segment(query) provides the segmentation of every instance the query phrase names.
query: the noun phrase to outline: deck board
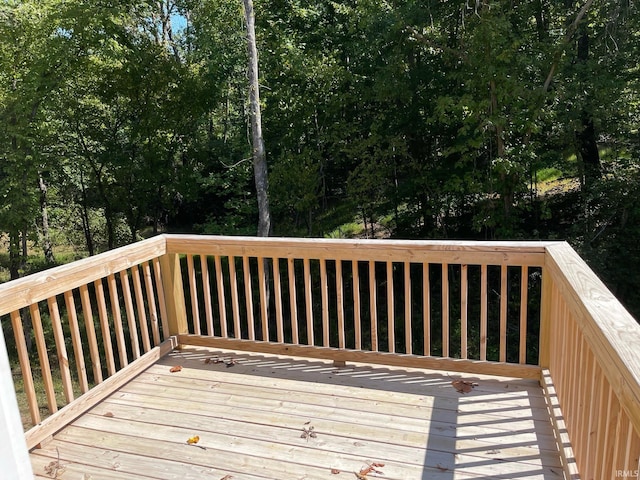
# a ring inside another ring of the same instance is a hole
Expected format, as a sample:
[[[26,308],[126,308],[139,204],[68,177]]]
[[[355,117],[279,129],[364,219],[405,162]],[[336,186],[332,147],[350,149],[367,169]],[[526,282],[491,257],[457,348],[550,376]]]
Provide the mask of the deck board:
[[[372,461],[386,464],[379,474],[370,474],[368,478],[408,480],[427,479],[562,479],[559,457],[541,388],[534,381],[411,369],[356,364],[338,368],[328,362],[198,348],[176,349],[54,436],[53,441],[30,453],[36,474],[48,479],[43,467],[57,459],[66,468],[62,478],[203,479],[221,479],[228,475],[235,480],[280,479],[356,479],[355,473]],[[466,378],[479,383],[471,393],[461,395],[450,385],[454,378]],[[315,438],[301,438],[303,427],[314,426]],[[186,440],[196,434],[201,438],[197,445],[187,445]],[[213,359],[234,360],[234,365],[204,361]],[[174,365],[183,366],[178,373],[168,371]]]

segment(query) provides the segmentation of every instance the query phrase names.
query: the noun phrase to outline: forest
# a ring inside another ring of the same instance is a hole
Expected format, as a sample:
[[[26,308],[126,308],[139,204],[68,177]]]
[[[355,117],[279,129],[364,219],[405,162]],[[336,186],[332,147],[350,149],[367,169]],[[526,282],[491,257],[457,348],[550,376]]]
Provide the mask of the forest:
[[[640,11],[631,0],[348,0],[254,0],[263,132],[268,171],[272,236],[452,239],[559,239],[569,241],[636,317],[640,317],[640,169]],[[0,202],[1,262],[8,280],[63,261],[63,246],[81,255],[92,255],[163,231],[255,236],[258,222],[249,101],[247,32],[242,0],[6,0],[0,3]]]

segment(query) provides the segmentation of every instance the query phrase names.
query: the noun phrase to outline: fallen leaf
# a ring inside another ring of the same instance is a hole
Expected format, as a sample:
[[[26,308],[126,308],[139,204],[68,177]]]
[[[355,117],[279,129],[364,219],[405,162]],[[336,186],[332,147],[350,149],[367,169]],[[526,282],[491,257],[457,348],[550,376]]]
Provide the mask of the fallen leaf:
[[[111,412],[107,412],[103,414],[104,417],[113,418],[114,416],[115,415]]]
[[[237,364],[237,360],[233,359],[228,359],[228,360],[224,362],[227,367],[231,367]]]
[[[338,469],[332,468],[331,470],[331,474],[337,475],[335,474],[339,474],[342,472]]]
[[[51,462],[43,468],[48,476],[55,479],[60,478],[66,469],[65,465],[61,464],[60,460],[60,456],[58,448],[56,447],[57,456],[57,460]]]
[[[182,370],[182,366],[178,365],[171,367],[170,372],[173,373],[180,372]]]
[[[463,380],[455,380],[451,382],[454,388],[460,393],[467,393],[471,392],[474,387],[478,385],[477,383],[471,381]]]
[[[366,477],[367,476],[357,472],[354,472],[354,473],[358,479],[359,480],[370,480]]]
[[[192,437],[187,440],[187,444],[191,444],[190,445],[198,443],[200,439],[200,437],[196,435]]]
[[[449,470],[450,469],[439,464],[437,464],[436,467],[439,470],[444,472]]]
[[[309,438],[316,438],[317,436],[316,431],[315,433],[314,428],[311,424],[310,426],[302,428],[302,433],[300,437],[305,439],[308,441]],[[308,423],[304,424],[307,425]]]
[[[63,474],[66,469],[65,466],[61,465],[59,461],[53,461],[44,467],[44,469],[47,475],[52,478],[59,478]]]
[[[363,467],[358,474],[365,478],[368,474],[373,472],[374,473],[382,474],[383,472],[377,469],[384,467],[384,463],[376,462],[371,462],[367,467]]]
[[[219,480],[229,480],[233,478],[233,476],[231,475],[226,475]]]

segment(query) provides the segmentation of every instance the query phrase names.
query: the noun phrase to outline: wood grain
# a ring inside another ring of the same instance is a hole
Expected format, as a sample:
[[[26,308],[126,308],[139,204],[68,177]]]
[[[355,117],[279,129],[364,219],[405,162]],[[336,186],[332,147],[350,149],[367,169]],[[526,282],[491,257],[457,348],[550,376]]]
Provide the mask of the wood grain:
[[[137,478],[137,474],[149,479],[221,479],[226,475],[251,480],[307,478],[314,480],[332,479],[331,468],[341,471],[335,478],[349,477],[374,461],[385,464],[377,478],[393,480],[508,478],[551,478],[562,469],[541,391],[535,381],[485,376],[474,377],[480,384],[467,396],[456,392],[447,376],[433,371],[361,364],[337,369],[329,362],[259,354],[186,347],[172,352],[128,381],[92,409],[79,416],[42,448],[31,451],[33,470],[44,477],[44,466],[58,458],[68,469],[64,475],[90,474],[95,478]],[[210,357],[236,359],[232,368],[222,363],[204,363]],[[170,373],[168,368],[178,362],[184,367],[180,373]],[[315,437],[304,438],[303,428],[314,427]],[[185,441],[196,434],[200,440],[194,447]]]

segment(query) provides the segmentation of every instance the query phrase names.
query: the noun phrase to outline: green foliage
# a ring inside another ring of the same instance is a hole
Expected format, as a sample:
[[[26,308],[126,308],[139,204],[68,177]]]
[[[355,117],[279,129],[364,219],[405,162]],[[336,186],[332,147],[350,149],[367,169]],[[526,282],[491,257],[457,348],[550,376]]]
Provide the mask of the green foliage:
[[[256,0],[256,14],[264,133],[269,165],[274,232],[278,235],[383,235],[426,238],[567,238],[602,265],[597,268],[616,285],[625,266],[605,259],[617,249],[632,256],[635,233],[628,218],[633,218],[632,196],[639,156],[640,106],[637,59],[640,54],[640,16],[633,2],[596,1],[579,17],[580,5],[566,2],[477,2],[473,3],[374,0],[342,1]],[[84,248],[90,253],[138,239],[141,232],[180,231],[254,235],[257,214],[247,119],[246,41],[240,2],[176,0],[157,2],[97,2],[50,0],[5,1],[0,8],[0,230],[9,234],[12,272],[21,271],[20,239],[44,238],[43,214],[48,203],[51,240]]]

